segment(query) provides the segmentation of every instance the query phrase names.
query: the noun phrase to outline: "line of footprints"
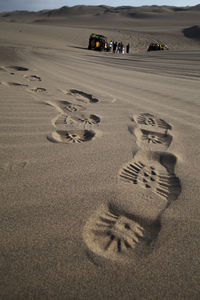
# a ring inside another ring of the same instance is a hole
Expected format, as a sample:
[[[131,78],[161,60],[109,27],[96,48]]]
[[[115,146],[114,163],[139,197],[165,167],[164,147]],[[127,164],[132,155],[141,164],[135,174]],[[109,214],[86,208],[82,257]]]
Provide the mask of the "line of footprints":
[[[160,219],[163,213],[173,200],[177,199],[181,191],[180,183],[174,172],[176,161],[176,157],[172,154],[165,151],[172,141],[172,136],[168,133],[172,128],[168,123],[152,114],[148,113],[143,113],[132,117],[136,127],[133,130],[139,149],[131,161],[125,164],[120,170],[118,176],[118,183],[122,189],[130,190],[131,205],[134,211],[130,211],[130,207],[126,209],[124,204],[121,206],[115,203],[109,203],[100,207],[89,219],[86,223],[83,230],[83,237],[89,252],[105,258],[124,263],[132,261],[136,262],[150,254],[155,247],[155,243],[161,227]],[[155,213],[156,210],[156,215],[152,216],[151,212]],[[125,199],[119,199],[120,202]]]
[[[23,78],[24,79],[30,83],[35,82],[40,82],[42,81],[41,77],[35,74],[30,74],[29,71],[30,71],[29,68],[21,66],[13,65],[10,65],[6,66],[1,66],[0,69],[1,72],[6,74],[6,76],[9,81],[1,81],[0,84],[6,87],[23,88],[25,88],[27,91],[37,93],[45,93],[47,92],[45,88],[41,87],[32,87],[28,84],[23,82],[21,82]],[[20,79],[18,75],[19,73],[22,74],[22,77],[20,75]],[[16,79],[17,77],[17,80],[13,81],[13,79]],[[9,78],[8,76],[9,74]]]
[[[176,200],[181,191],[181,186],[178,178],[175,174],[175,167],[177,159],[173,154],[166,152],[172,142],[172,137],[169,133],[172,129],[170,125],[165,121],[150,113],[143,113],[132,117],[135,127],[129,127],[129,131],[135,136],[139,150],[134,156],[132,160],[124,165],[120,170],[118,176],[119,182],[119,187],[123,190],[130,192],[131,205],[132,210],[124,204],[125,200],[120,198],[118,203],[109,203],[100,207],[89,219],[86,223],[83,229],[83,238],[89,250],[93,253],[105,258],[120,262],[138,261],[152,252],[161,227],[160,219],[163,213],[172,201]],[[92,95],[79,90],[72,89],[70,90],[63,90],[62,93],[66,94],[69,100],[48,101],[44,102],[57,110],[58,114],[51,122],[55,129],[51,135],[47,137],[49,141],[59,143],[80,143],[89,141],[95,137],[97,131],[92,129],[98,126],[101,120],[97,115],[89,114],[85,114],[86,108],[82,105],[98,103],[100,101]],[[30,82],[39,82],[42,80],[40,76],[33,74],[29,74],[29,68],[18,66],[1,66],[0,71],[5,72],[10,76],[14,76],[21,72],[24,79]],[[42,87],[31,87],[27,84],[16,81],[2,81],[0,84],[7,87],[19,87],[26,88],[29,92],[42,93],[47,93],[46,89]],[[119,206],[122,199],[124,205]]]
[[[73,89],[60,91],[64,94],[70,99],[71,98],[71,102],[65,100],[51,101],[45,101],[45,104],[51,105],[53,107],[57,110],[59,114],[52,121],[52,125],[54,126],[55,130],[50,136],[46,136],[48,140],[55,143],[80,143],[89,141],[95,137],[97,131],[91,129],[98,126],[100,122],[100,118],[96,115],[92,114],[86,114],[82,113],[87,109],[81,104],[92,104],[97,103],[100,101],[92,95],[79,90]],[[22,82],[22,79],[31,82],[40,82],[42,81],[41,77],[35,74],[31,74],[29,68],[23,66],[11,65],[6,66],[1,66],[0,69],[1,72],[6,74],[8,81],[1,81],[0,84],[3,86],[13,88],[23,88],[29,92],[33,92],[39,94],[47,94],[47,90],[43,87],[39,86],[35,87],[32,87],[28,84]],[[74,103],[75,99],[78,103]],[[13,79],[17,79],[14,82]],[[20,77],[17,75],[20,74]]]
[[[63,93],[68,95],[68,98],[72,98],[71,102],[64,100],[56,101],[52,102],[52,100],[46,103],[56,108],[59,113],[52,121],[52,125],[54,126],[55,130],[51,135],[47,137],[49,141],[59,143],[81,143],[89,141],[94,138],[96,132],[90,128],[92,128],[99,125],[100,121],[100,117],[96,115],[92,114],[86,114],[82,112],[87,109],[79,102],[86,104],[92,104],[97,103],[100,101],[92,95],[79,90],[72,89],[63,91]],[[74,99],[77,103],[74,103]]]

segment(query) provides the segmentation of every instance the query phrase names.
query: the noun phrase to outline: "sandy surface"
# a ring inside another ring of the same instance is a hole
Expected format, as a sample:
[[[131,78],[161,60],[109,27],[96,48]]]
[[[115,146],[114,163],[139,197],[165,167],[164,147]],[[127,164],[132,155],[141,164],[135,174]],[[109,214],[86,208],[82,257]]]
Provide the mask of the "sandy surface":
[[[200,231],[199,220],[200,206],[199,202],[200,186],[199,181],[200,139],[199,94],[200,78],[199,7],[176,11],[166,7],[156,12],[149,8],[132,10],[130,15],[110,10],[105,14],[106,7],[62,10],[48,17],[47,12],[34,14],[18,13],[0,17],[0,122],[1,242],[1,299],[8,299],[153,299],[200,299],[199,268]],[[87,49],[89,35],[93,31],[107,35],[109,39],[131,43],[131,53],[127,55],[94,52]],[[169,51],[150,53],[146,51],[148,45],[154,38],[168,43]]]

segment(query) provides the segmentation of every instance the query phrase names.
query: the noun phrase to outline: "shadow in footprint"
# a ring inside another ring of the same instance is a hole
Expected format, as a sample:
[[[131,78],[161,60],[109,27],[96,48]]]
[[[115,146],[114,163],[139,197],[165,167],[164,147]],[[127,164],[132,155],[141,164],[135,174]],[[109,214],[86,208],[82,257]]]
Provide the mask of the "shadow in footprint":
[[[165,133],[172,128],[167,122],[162,119],[161,119],[154,115],[149,113],[143,113],[133,117],[134,120],[141,129],[149,129],[150,131],[157,132],[163,132]]]
[[[156,132],[151,131],[138,128],[137,127],[134,131],[135,136],[137,137],[136,142],[139,147],[144,150],[152,151],[165,150],[169,147],[172,141],[172,136],[166,133],[162,133]]]
[[[84,110],[86,109],[82,106],[80,105],[75,105],[70,102],[66,101],[57,101],[58,105],[64,113],[65,112],[75,112],[80,110]]]
[[[85,103],[87,103],[89,101],[91,103],[96,103],[100,101],[91,94],[86,93],[82,91],[74,89],[70,89],[69,91],[65,91],[66,94],[72,95],[76,97],[76,99]]]
[[[36,75],[24,75],[24,78],[30,81],[41,81],[41,77],[40,77]]]
[[[95,136],[95,133],[93,131],[85,130],[70,130],[66,131],[62,130],[58,130],[54,132],[53,131],[52,136],[47,137],[48,140],[55,143],[81,143],[89,141]]]
[[[1,84],[5,85],[3,86],[12,87],[28,87],[28,85],[19,83],[17,82],[1,82]]]
[[[28,71],[29,69],[25,67],[10,65],[12,66],[6,66],[3,68],[8,69],[9,69],[17,71]]]
[[[103,206],[91,216],[84,227],[83,233],[83,237],[89,249],[98,255],[113,260],[121,262],[129,262],[134,259],[139,259],[148,254],[152,251],[151,246],[153,241],[155,241],[160,230],[160,222],[158,221],[151,223],[146,222],[145,219],[139,218],[136,216],[116,208],[111,203],[107,206]]]
[[[62,114],[56,119],[55,124],[58,127],[65,127],[69,125],[77,125],[90,126],[95,125],[99,123],[100,123],[100,119],[98,116],[94,115],[90,115],[86,116],[87,115],[73,116],[75,117],[71,116],[63,115]]]

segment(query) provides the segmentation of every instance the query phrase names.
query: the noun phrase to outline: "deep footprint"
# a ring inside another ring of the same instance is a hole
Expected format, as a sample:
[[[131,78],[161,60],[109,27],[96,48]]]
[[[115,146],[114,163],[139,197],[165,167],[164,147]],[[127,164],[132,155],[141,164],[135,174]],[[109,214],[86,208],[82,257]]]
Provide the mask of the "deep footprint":
[[[102,206],[88,221],[85,226],[83,232],[83,237],[89,249],[93,252],[108,259],[120,261],[127,260],[127,258],[131,260],[135,258],[139,255],[140,257],[140,250],[146,253],[149,253],[151,244],[155,239],[160,229],[159,222],[154,222],[154,224],[148,224],[134,216],[121,211],[114,211],[110,208]]]
[[[48,136],[47,139],[52,142],[57,143],[81,143],[89,141],[95,136],[95,133],[93,131],[85,130],[70,130],[66,131],[62,130],[58,130],[54,132],[53,132],[51,137]]]
[[[171,129],[171,125],[170,125],[165,121],[159,118],[152,114],[148,113],[142,113],[142,114],[135,116],[134,119],[138,126],[144,129],[150,129],[151,131],[158,132],[166,132]]]
[[[128,183],[132,183],[150,191],[165,199],[167,201],[175,200],[180,193],[181,189],[179,180],[174,173],[174,170],[176,159],[172,154],[161,153],[157,152],[138,152],[133,160],[125,165],[121,170],[119,174],[120,178],[124,181]]]
[[[74,89],[70,89],[69,91],[64,91],[65,95],[66,94],[72,95],[76,97],[76,100],[78,100],[84,103],[88,103],[89,100],[89,103],[96,103],[100,101],[91,94],[86,93],[82,91]]]

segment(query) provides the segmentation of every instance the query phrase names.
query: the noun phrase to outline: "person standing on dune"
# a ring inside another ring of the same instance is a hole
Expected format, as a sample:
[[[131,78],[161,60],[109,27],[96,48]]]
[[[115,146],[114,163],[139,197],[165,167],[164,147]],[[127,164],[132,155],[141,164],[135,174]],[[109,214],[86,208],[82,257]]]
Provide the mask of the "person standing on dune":
[[[122,54],[126,53],[125,52],[124,45],[122,43]]]
[[[113,48],[113,42],[112,39],[109,43],[109,46],[111,52]]]
[[[115,53],[117,49],[117,42],[113,42],[113,53]]]
[[[130,50],[130,44],[128,43],[126,47],[126,53],[128,54]]]

